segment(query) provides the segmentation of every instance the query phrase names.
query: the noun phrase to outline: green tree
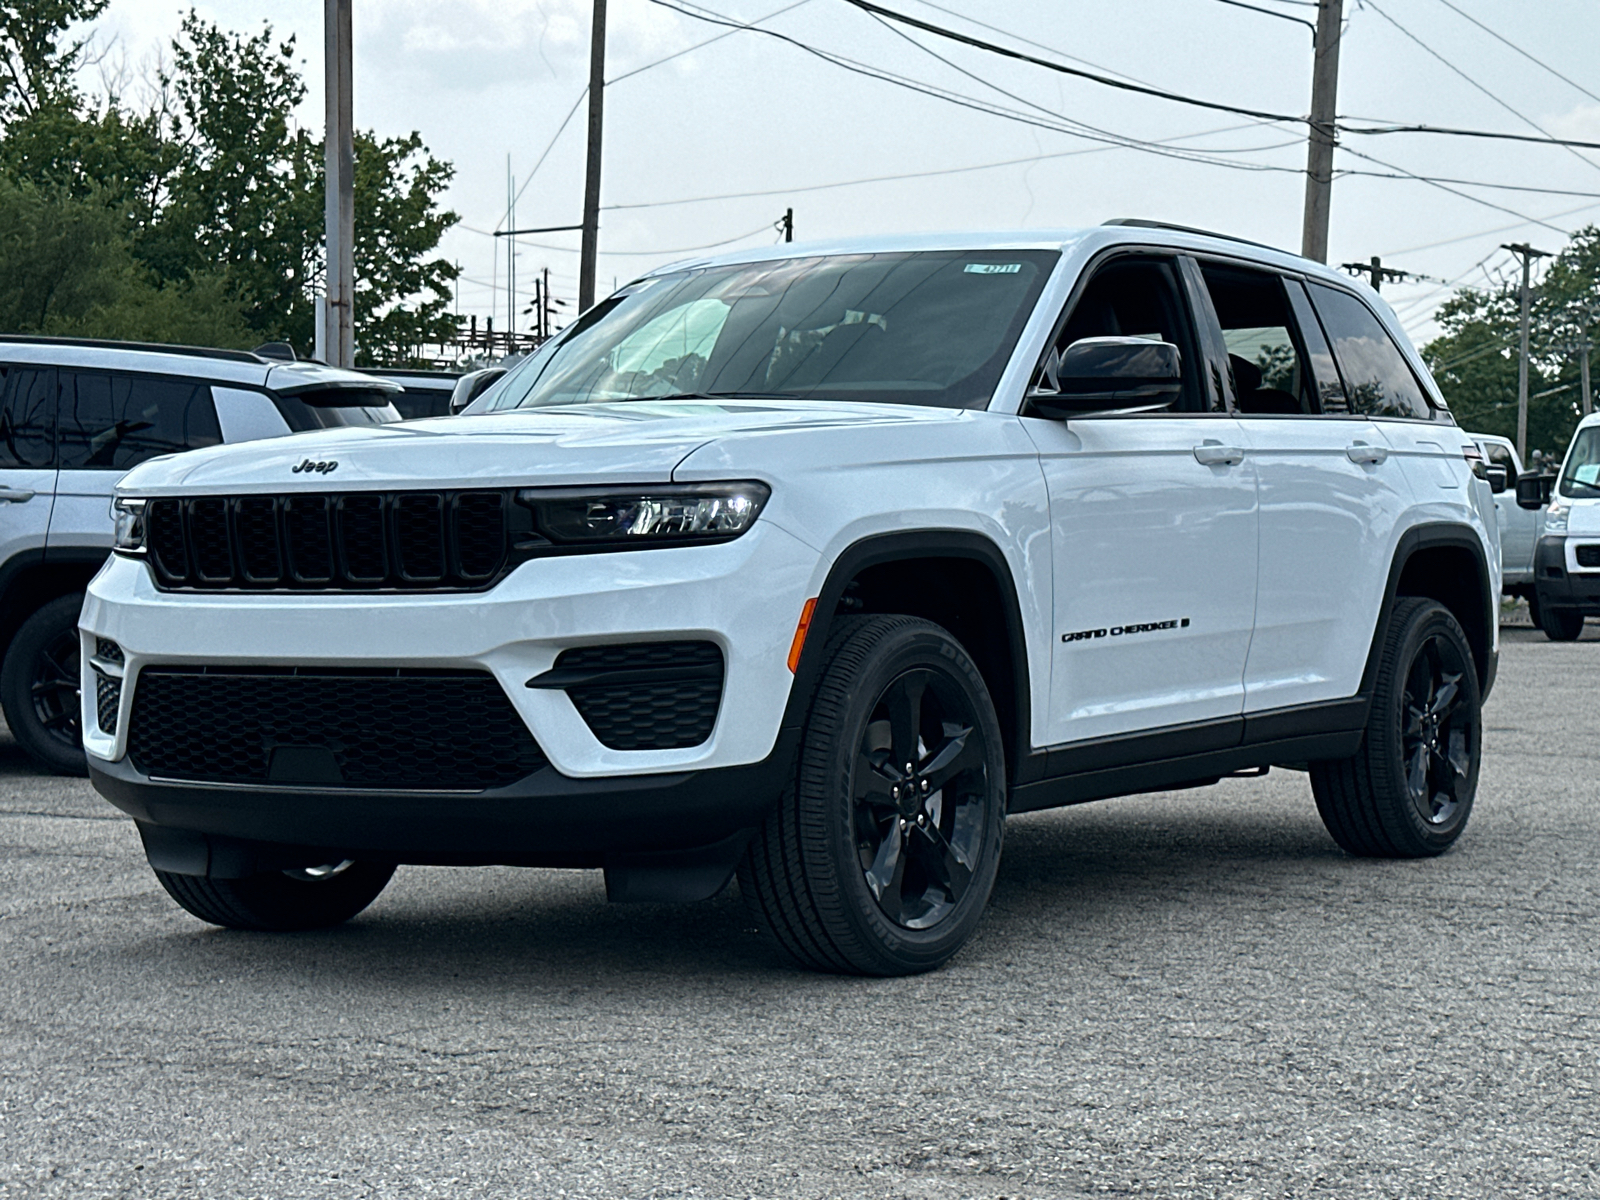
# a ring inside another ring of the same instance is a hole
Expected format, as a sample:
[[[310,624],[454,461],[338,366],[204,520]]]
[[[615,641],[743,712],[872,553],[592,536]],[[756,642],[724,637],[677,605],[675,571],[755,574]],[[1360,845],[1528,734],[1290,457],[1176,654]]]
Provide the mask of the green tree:
[[[1564,450],[1580,415],[1578,346],[1585,332],[1591,339],[1600,333],[1600,229],[1590,226],[1576,232],[1566,248],[1551,261],[1537,287],[1530,308],[1528,446],[1557,454]],[[1436,318],[1443,332],[1422,351],[1458,422],[1468,430],[1516,437],[1517,387],[1520,334],[1520,284],[1508,282],[1490,289],[1463,288],[1441,307]]]
[[[83,60],[88,38],[63,42],[67,29],[100,16],[110,0],[0,0],[0,122],[31,114],[74,96],[73,76]]]

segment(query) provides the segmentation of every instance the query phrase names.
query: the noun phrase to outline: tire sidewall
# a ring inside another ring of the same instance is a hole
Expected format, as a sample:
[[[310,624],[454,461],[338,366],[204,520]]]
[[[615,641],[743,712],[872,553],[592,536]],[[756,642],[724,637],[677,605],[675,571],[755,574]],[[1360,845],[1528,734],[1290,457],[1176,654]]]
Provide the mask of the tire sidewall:
[[[87,775],[87,763],[81,744],[74,752],[42,726],[34,711],[31,692],[35,662],[43,647],[69,627],[75,632],[83,601],[82,594],[71,594],[48,601],[23,621],[7,649],[0,671],[0,701],[13,737],[34,762],[57,774],[80,776]]]
[[[1438,854],[1453,844],[1466,826],[1474,804],[1481,766],[1482,736],[1481,696],[1471,648],[1459,623],[1442,605],[1430,604],[1416,611],[1397,649],[1385,701],[1385,772],[1393,784],[1385,790],[1394,823],[1407,832],[1413,844],[1407,849],[1417,854]],[[1436,825],[1425,820],[1412,803],[1407,789],[1403,732],[1405,725],[1405,681],[1422,647],[1430,639],[1439,635],[1452,642],[1466,668],[1461,680],[1463,702],[1472,712],[1471,767],[1466,796],[1447,822]]]
[[[804,767],[821,766],[827,794],[813,797],[825,811],[826,872],[836,880],[843,902],[842,915],[859,941],[882,960],[886,974],[930,969],[949,959],[970,936],[984,911],[997,874],[1003,840],[1006,793],[1004,755],[998,719],[980,673],[952,636],[929,621],[911,620],[881,637],[857,664],[845,666],[843,679],[834,678],[840,655],[836,657],[823,684],[842,683],[850,696],[821,746],[808,736],[802,780],[818,778]],[[851,784],[855,757],[866,725],[880,696],[895,678],[914,669],[932,669],[949,677],[966,693],[985,740],[990,784],[989,809],[971,882],[952,913],[929,930],[908,929],[889,920],[868,887],[858,859],[854,833],[854,800]]]

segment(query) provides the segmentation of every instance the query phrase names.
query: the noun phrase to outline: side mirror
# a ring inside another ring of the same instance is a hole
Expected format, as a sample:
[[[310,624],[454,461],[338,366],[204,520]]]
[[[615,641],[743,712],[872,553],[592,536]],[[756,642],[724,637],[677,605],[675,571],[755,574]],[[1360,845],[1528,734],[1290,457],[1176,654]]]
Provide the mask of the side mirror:
[[[458,414],[506,373],[507,367],[489,367],[468,373],[459,378],[452,392],[449,404],[449,411],[452,416]]]
[[[1063,353],[1053,349],[1047,359],[1039,383],[1028,394],[1026,411],[1045,418],[1062,419],[1096,413],[1148,411],[1166,407],[1179,397],[1181,389],[1181,363],[1176,345],[1132,337],[1092,337],[1072,342]]]
[[[1520,508],[1535,510],[1545,507],[1549,502],[1555,483],[1555,476],[1522,474],[1515,484],[1516,497]]]
[[[1494,494],[1500,494],[1506,491],[1508,486],[1508,476],[1507,467],[1500,465],[1490,465],[1485,468],[1485,478]]]

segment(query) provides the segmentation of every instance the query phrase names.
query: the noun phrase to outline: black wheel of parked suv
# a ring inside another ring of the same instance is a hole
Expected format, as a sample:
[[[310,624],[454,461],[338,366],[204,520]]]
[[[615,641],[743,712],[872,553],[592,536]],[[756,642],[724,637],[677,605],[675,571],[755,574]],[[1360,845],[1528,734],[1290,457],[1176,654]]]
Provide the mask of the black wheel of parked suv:
[[[0,666],[0,703],[14,738],[34,762],[53,773],[81,776],[87,774],[81,727],[78,618],[83,602],[82,594],[71,594],[48,602],[26,619],[18,629]]]
[[[945,963],[971,935],[986,905],[999,866],[1007,788],[1000,730],[983,678],[958,641],[937,624],[905,616],[873,616],[840,620],[829,639],[824,673],[811,704],[796,778],[755,839],[739,872],[740,886],[757,921],[801,964],[818,970],[888,976],[923,972]]]
[[[1584,616],[1580,611],[1569,609],[1553,609],[1541,606],[1538,612],[1537,622],[1551,641],[1575,641],[1581,636],[1584,626]]]
[[[179,905],[204,922],[233,929],[269,932],[303,931],[333,927],[357,915],[376,899],[395,872],[393,864],[344,861],[329,864],[260,874],[240,879],[216,879],[154,871],[160,883]]]
[[[1449,611],[1430,599],[1408,597],[1397,600],[1384,641],[1365,737],[1360,751],[1347,760],[1311,764],[1311,778],[1318,809],[1331,836],[1349,853],[1365,856],[1400,858],[1434,856],[1449,848],[1463,832],[1471,813],[1478,779],[1482,732],[1479,686],[1472,653],[1463,630]]]

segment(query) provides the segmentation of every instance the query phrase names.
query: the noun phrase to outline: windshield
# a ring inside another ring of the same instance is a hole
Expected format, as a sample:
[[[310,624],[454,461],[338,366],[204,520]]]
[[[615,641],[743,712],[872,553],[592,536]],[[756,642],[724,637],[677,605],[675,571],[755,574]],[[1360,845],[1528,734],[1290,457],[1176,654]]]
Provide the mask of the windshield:
[[[1600,427],[1590,426],[1579,431],[1568,454],[1559,489],[1561,494],[1574,498],[1587,498],[1600,497]]]
[[[470,406],[470,413],[675,396],[809,398],[973,408],[985,407],[1055,260],[1056,251],[982,251],[839,255],[695,269],[638,281],[602,302]]]

